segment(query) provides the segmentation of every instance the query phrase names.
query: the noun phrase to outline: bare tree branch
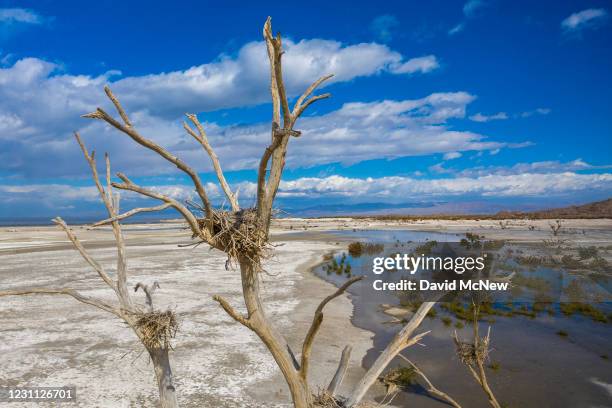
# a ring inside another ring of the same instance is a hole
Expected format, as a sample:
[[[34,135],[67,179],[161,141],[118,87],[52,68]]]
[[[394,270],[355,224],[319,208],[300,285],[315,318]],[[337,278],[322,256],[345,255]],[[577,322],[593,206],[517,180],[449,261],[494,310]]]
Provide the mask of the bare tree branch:
[[[455,330],[453,337],[459,356],[462,362],[469,370],[474,379],[481,387],[487,396],[490,405],[494,408],[501,408],[501,407],[488,383],[485,368],[485,362],[488,357],[490,340],[490,332],[491,328],[489,326],[486,337],[481,338],[479,335],[479,324],[478,319],[480,311],[480,305],[473,304],[474,313],[473,322],[473,340],[472,344],[462,342],[459,338]]]
[[[101,226],[128,218],[136,214],[144,212],[151,212],[162,211],[172,206],[171,203],[165,203],[157,206],[151,207],[135,208],[122,214],[97,222],[91,225],[91,228],[95,228]]]
[[[108,304],[102,300],[83,295],[75,290],[70,288],[33,288],[29,289],[0,291],[0,297],[7,296],[13,296],[37,294],[62,294],[70,296],[83,303],[91,305],[103,310],[111,313],[119,317],[123,318],[120,310]]]
[[[76,236],[63,220],[59,217],[55,217],[52,221],[63,229],[69,239],[81,255],[84,260],[94,269],[106,284],[114,290],[117,291],[115,283],[106,272],[102,266],[91,256],[83,246]]]
[[[446,401],[451,405],[456,408],[462,408],[454,399],[447,394],[435,387],[425,374],[411,361],[407,358],[401,354],[397,355],[411,365],[417,375],[418,375],[425,381],[426,385],[427,392]]]
[[[210,231],[200,229],[197,218],[184,206],[176,200],[157,192],[143,188],[135,184],[122,173],[117,173],[117,176],[125,183],[118,183],[114,182],[112,183],[113,187],[125,190],[133,191],[152,198],[168,203],[180,213],[188,223],[192,231],[194,236],[198,236],[207,241],[210,239]]]
[[[335,74],[328,74],[318,79],[310,85],[307,89],[298,99],[295,105],[293,110],[292,115],[294,119],[300,116],[299,114],[296,114],[302,105],[303,102],[311,95],[313,91],[317,88],[324,82],[332,78]]]
[[[237,198],[232,192],[231,189],[226,180],[220,165],[219,159],[209,143],[205,130],[195,114],[186,114],[189,120],[194,124],[197,129],[199,134],[196,134],[192,128],[185,122],[183,122],[183,126],[187,133],[189,134],[200,143],[212,161],[214,169],[222,189],[230,203],[232,211],[236,212],[240,210]]]
[[[104,91],[115,107],[117,111],[127,127],[132,127],[132,125],[125,111],[121,105],[119,101],[108,86],[104,86]]]
[[[151,140],[144,137],[137,132],[133,127],[122,124],[116,120],[102,109],[98,107],[96,111],[82,116],[83,117],[102,120],[119,130],[131,138],[139,144],[155,152],[162,157],[173,164],[188,175],[191,179],[200,198],[205,208],[207,217],[212,216],[212,208],[202,183],[197,173],[185,163],[162,147]],[[106,93],[113,95],[109,88]]]
[[[325,298],[319,305],[316,310],[310,327],[303,343],[300,367],[300,374],[306,381],[308,372],[310,356],[311,351],[314,339],[322,323],[324,317],[323,312],[324,307],[331,301],[343,293],[353,284],[363,279],[363,275],[362,276],[354,277],[348,280],[333,293]]]
[[[253,329],[250,319],[237,312],[224,298],[218,295],[214,295],[213,300],[217,301],[221,306],[227,313],[231,317],[238,322],[247,327]]]
[[[101,184],[96,165],[95,156],[95,151],[92,151],[90,155],[80,136],[78,132],[75,132],[74,134],[77,141],[89,166],[92,173],[92,177],[101,198],[110,217],[114,216],[112,209],[112,204],[109,200],[109,195],[105,191],[103,185]]]
[[[135,285],[134,290],[136,293],[141,287],[146,297],[146,303],[149,308],[149,312],[153,312],[154,308],[153,303],[153,295],[156,289],[160,288],[159,282],[155,281],[150,288],[149,285],[144,284],[140,282]]]
[[[111,184],[110,169],[110,160],[108,154],[105,154],[107,191],[104,189],[98,173],[95,158],[95,151],[90,155],[79,134],[75,132],[75,137],[91,169],[93,179],[99,193],[99,195],[105,206],[110,218],[116,216],[117,209],[115,209]],[[121,229],[118,223],[115,220],[112,224],[113,231],[115,238],[117,250],[117,275],[116,290],[123,307],[129,308],[131,304],[131,300],[127,286],[127,264],[124,241]],[[118,197],[116,202],[118,206]]]
[[[269,57],[271,64],[271,73],[274,79],[272,82],[276,84],[276,89],[282,110],[283,118],[283,127],[290,128],[291,118],[291,113],[289,109],[282,73],[281,56],[282,58],[282,41],[279,33],[275,38],[273,35],[271,27],[271,19],[269,16],[263,29],[264,38],[266,42]]]
[[[328,393],[332,396],[335,396],[346,374],[348,367],[352,350],[352,346],[346,345],[342,352],[341,358],[336,371],[327,389]]]

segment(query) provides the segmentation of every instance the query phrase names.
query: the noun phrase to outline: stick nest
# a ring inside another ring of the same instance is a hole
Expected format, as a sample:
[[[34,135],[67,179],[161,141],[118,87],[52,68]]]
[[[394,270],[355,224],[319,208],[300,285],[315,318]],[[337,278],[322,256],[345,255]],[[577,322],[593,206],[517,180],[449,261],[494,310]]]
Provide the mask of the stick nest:
[[[477,364],[479,362],[483,362],[487,360],[489,355],[489,345],[487,339],[483,338],[478,344],[477,348],[473,343],[457,341],[456,344],[456,351],[457,355],[462,363],[472,366]]]
[[[320,390],[318,394],[313,395],[313,406],[317,408],[344,408],[346,407],[345,403],[346,399],[342,397],[332,395],[326,390]],[[372,402],[367,401],[359,403],[354,408],[380,408],[382,405]]]
[[[257,217],[256,209],[250,208],[236,212],[226,211],[213,211],[212,216],[212,229],[214,246],[228,254],[228,261],[235,261],[241,257],[245,257],[250,260],[258,266],[261,266],[261,260],[267,256],[269,245],[267,236]],[[201,228],[207,228],[208,219],[198,219]]]
[[[163,312],[157,311],[139,314],[137,315],[137,319],[135,325],[140,335],[145,346],[150,349],[159,348],[171,348],[170,342],[175,336],[178,329],[178,322],[175,313],[171,309]]]
[[[321,408],[340,408],[344,407],[344,404],[325,390],[321,390],[318,394],[314,395],[314,399],[313,401],[314,407]]]

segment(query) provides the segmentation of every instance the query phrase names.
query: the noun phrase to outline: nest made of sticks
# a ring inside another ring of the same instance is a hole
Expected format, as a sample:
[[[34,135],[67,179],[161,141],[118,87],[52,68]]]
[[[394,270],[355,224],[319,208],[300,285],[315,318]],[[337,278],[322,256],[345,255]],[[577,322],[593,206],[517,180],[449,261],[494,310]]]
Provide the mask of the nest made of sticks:
[[[142,313],[137,314],[136,318],[135,325],[145,346],[150,349],[157,348],[171,348],[170,342],[175,336],[178,329],[178,322],[175,312],[168,310],[163,312],[157,311]]]
[[[313,395],[313,406],[317,408],[346,408],[346,398],[341,397],[332,395],[326,390],[322,388],[318,393]],[[363,401],[356,405],[355,404],[355,408],[380,408],[384,406],[381,404],[369,401]]]
[[[321,390],[318,394],[314,395],[314,399],[313,403],[315,407],[326,408],[340,408],[344,407],[343,402],[339,400],[332,395],[326,390]]]
[[[468,342],[456,341],[456,351],[457,355],[462,363],[472,366],[477,364],[479,361],[483,362],[487,360],[489,355],[489,346],[487,338],[482,338],[478,343],[477,347],[472,343]]]
[[[268,255],[269,244],[267,235],[257,216],[256,209],[252,208],[248,208],[236,212],[215,210],[212,214],[212,229],[214,246],[222,250],[227,253],[229,262],[235,261],[240,257],[244,257],[254,262],[257,266],[261,266],[261,260]],[[207,228],[208,219],[198,219],[201,228]]]

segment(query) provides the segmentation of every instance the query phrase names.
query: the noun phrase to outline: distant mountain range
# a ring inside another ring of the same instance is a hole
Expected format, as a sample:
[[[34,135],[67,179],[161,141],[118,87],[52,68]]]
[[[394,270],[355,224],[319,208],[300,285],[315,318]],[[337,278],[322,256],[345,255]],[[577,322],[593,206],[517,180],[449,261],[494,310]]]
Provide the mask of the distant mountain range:
[[[526,219],[585,219],[612,218],[612,198],[605,200],[581,205],[577,205],[560,208],[532,211],[528,212],[520,211],[500,211],[494,214],[460,214],[449,212],[434,214],[421,215],[415,214],[404,214],[367,215],[355,216],[358,218],[370,218],[396,220],[407,219],[413,220],[418,219]]]
[[[495,218],[522,218],[545,219],[557,219],[580,218],[612,218],[612,198],[605,200],[577,206],[571,206],[560,208],[528,212],[502,211],[495,214]]]

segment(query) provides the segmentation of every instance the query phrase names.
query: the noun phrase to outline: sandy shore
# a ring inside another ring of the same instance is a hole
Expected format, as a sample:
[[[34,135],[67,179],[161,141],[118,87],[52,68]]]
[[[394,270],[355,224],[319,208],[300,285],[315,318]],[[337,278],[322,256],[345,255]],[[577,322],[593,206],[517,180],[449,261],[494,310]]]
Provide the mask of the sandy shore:
[[[175,343],[173,361],[181,405],[187,407],[274,407],[289,406],[289,393],[271,356],[255,335],[228,317],[211,298],[213,294],[223,295],[239,310],[242,305],[239,273],[233,270],[226,271],[224,254],[204,248],[177,248],[177,243],[186,242],[185,233],[173,225],[143,226],[125,227],[130,264],[130,283],[159,281],[161,287],[156,300],[160,307],[175,309],[181,319],[181,328]],[[75,385],[78,390],[78,407],[115,407],[154,406],[156,388],[150,365],[134,335],[115,317],[62,296],[30,296],[1,299],[0,304],[0,352],[4,356],[0,378],[0,386],[16,385],[47,386]],[[3,228],[0,234],[0,280],[2,288],[47,287],[71,287],[110,301],[114,300],[112,294],[64,239],[63,234],[52,227]],[[281,242],[274,257],[267,265],[268,275],[264,276],[264,298],[268,313],[286,335],[291,345],[298,350],[320,300],[333,291],[334,287],[311,274],[308,269],[321,260],[323,254],[338,247],[335,243],[322,240],[297,240],[293,234]],[[347,296],[341,296],[328,308],[323,326],[314,346],[311,378],[315,384],[326,385],[333,374],[342,349],[348,337],[353,345],[353,359],[345,385],[350,388],[362,372],[361,360],[371,345],[372,334],[351,325],[352,304]],[[113,242],[108,231],[91,231],[76,226],[77,233],[95,257],[112,271],[114,258]]]

